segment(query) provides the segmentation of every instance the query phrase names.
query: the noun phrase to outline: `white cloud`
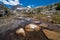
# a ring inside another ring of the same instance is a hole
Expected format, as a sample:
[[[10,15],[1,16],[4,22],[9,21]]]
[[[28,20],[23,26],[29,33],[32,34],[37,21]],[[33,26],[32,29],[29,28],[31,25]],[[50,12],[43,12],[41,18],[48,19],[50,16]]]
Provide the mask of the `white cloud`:
[[[31,8],[30,4],[29,6],[26,7]]]
[[[5,0],[1,1],[5,4],[9,4],[10,3]]]
[[[26,7],[30,8],[34,7],[34,5],[29,5]]]
[[[11,5],[15,5],[19,4],[19,0],[13,0],[15,1],[9,0],[9,2]]]
[[[11,0],[7,0],[9,1],[4,0],[0,0],[2,2],[5,4],[14,5],[18,5],[19,3],[20,5],[19,0],[13,0],[15,1]]]
[[[0,0],[1,1],[3,0]]]

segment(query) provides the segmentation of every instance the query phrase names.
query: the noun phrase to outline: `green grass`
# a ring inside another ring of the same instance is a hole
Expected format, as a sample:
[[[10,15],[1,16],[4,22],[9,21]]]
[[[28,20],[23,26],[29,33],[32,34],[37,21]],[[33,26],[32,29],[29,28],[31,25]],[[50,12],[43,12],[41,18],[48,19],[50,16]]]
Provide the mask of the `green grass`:
[[[52,22],[55,23],[59,23],[60,25],[60,14],[55,14],[49,15],[52,17],[49,19],[47,16],[47,14],[24,14],[29,17],[34,17],[35,16],[37,20],[41,20],[45,22],[49,22],[50,19],[52,19],[51,23]]]
[[[54,14],[53,17],[53,21],[55,21],[55,23],[60,23],[60,14]]]

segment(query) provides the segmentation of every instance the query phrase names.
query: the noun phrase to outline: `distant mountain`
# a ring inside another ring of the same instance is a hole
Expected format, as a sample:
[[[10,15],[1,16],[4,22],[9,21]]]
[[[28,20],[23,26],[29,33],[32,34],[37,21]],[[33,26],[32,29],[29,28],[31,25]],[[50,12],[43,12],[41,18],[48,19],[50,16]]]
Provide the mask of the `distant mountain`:
[[[0,4],[4,4],[1,2],[0,0]]]
[[[10,12],[9,8],[5,7],[4,4],[0,4],[0,17],[4,16],[9,14]]]
[[[57,6],[56,9],[56,10],[60,10],[60,2],[54,4]]]
[[[1,4],[8,8],[12,9],[13,8],[20,7],[20,5],[17,5],[13,6],[8,4],[4,4],[4,3],[0,1],[0,5]]]
[[[13,6],[4,4],[4,6],[6,6],[8,8],[12,9]]]
[[[23,6],[19,5],[14,5],[16,6],[12,6],[13,11],[14,10]]]
[[[4,5],[5,7],[10,8],[13,6],[6,4],[4,4],[4,3],[0,1],[0,5]]]
[[[19,11],[19,13],[21,8],[23,12],[24,9],[26,11],[24,7],[23,6],[18,4],[19,5],[12,5],[14,6],[6,4],[5,4],[1,2],[0,1],[1,5],[5,5],[3,6],[7,8],[5,9],[11,9],[13,11]]]

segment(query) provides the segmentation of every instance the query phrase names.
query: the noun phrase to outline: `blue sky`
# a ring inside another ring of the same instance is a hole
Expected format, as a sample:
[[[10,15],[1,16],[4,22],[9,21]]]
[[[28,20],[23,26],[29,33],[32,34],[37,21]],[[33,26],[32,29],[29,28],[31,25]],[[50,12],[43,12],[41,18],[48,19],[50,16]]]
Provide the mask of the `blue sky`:
[[[59,2],[60,2],[60,0],[0,0],[0,2],[4,2],[2,3],[10,5],[15,5],[19,4],[26,7],[31,7],[42,6],[54,3]]]
[[[42,6],[54,3],[59,2],[60,2],[60,0],[20,0],[20,3],[22,3],[24,7],[25,6],[31,5],[38,6]]]

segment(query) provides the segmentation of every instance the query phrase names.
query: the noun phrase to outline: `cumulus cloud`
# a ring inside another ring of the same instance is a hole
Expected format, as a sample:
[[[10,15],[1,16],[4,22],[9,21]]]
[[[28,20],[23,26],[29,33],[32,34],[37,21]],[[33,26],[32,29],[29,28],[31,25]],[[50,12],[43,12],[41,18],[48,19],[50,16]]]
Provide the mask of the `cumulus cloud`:
[[[5,0],[0,0],[2,2],[5,4],[14,5],[18,5],[19,4],[19,0],[7,0],[9,1]]]
[[[3,0],[1,1],[5,4],[9,4],[10,3],[5,0]]]
[[[29,5],[26,7],[30,8],[34,7],[34,5]]]
[[[3,0],[0,0],[1,1]]]
[[[19,0],[16,0],[12,1],[14,0],[9,0],[9,2],[11,5],[15,5],[19,4]]]
[[[26,7],[31,8],[30,4],[29,6]]]

